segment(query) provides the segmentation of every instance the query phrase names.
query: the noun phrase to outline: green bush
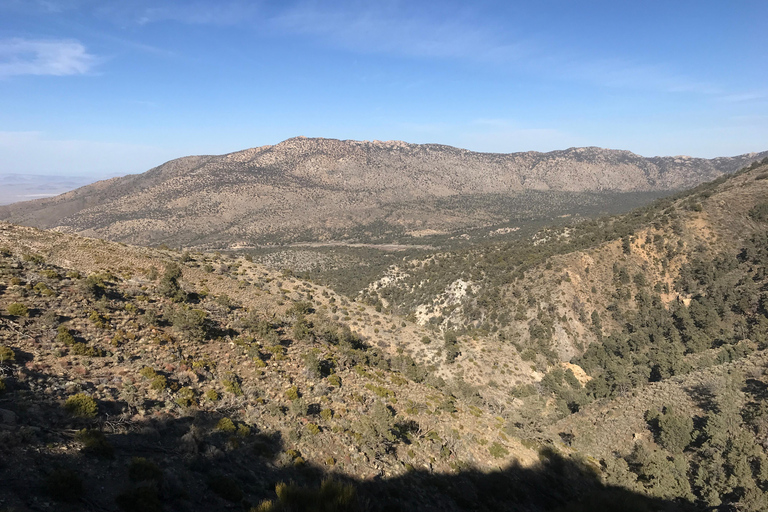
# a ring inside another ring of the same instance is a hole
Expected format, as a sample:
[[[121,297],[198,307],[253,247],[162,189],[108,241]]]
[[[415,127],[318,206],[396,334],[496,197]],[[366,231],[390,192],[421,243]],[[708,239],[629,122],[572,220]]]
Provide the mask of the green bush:
[[[72,347],[72,353],[75,355],[85,356],[92,357],[104,357],[104,352],[98,348],[89,346],[84,343],[80,342],[76,342]]]
[[[337,387],[341,387],[341,381],[340,377],[336,374],[330,374],[327,379],[329,383],[333,386]]]
[[[689,416],[677,414],[671,406],[666,406],[662,414],[658,416],[659,438],[662,445],[665,448],[674,453],[680,453],[693,441],[693,419]]]
[[[152,379],[156,377],[157,376],[157,372],[151,367],[147,366],[148,367],[143,367],[139,372],[142,376],[148,379]]]
[[[216,429],[223,432],[228,433],[234,433],[237,429],[234,423],[230,418],[224,417],[217,424]]]
[[[489,453],[495,458],[502,458],[508,456],[509,452],[504,446],[497,442],[493,442],[489,449]]]
[[[150,388],[157,391],[165,390],[168,384],[167,379],[164,375],[158,375],[154,378],[153,378],[150,384]]]
[[[188,387],[182,387],[179,391],[176,398],[175,402],[182,407],[188,408],[195,404],[195,391]]]
[[[172,262],[167,265],[165,271],[157,288],[158,293],[179,302],[186,300],[186,293],[181,289],[180,280],[182,277],[182,268],[177,264]]]
[[[223,380],[222,385],[227,392],[231,393],[236,396],[242,396],[243,392],[239,383],[236,379],[232,378],[234,379],[228,380]]]
[[[13,362],[15,359],[15,355],[14,350],[7,346],[0,345],[0,363]]]
[[[29,312],[28,308],[24,304],[18,303],[12,303],[7,306],[7,311],[9,315],[14,316],[28,316]]]
[[[183,304],[174,309],[167,317],[172,324],[175,330],[193,340],[199,341],[204,339],[206,335],[206,325],[207,313],[203,310],[189,307]]]
[[[96,311],[92,311],[89,315],[89,321],[95,326],[100,328],[105,329],[109,327],[109,317],[105,316]]]
[[[47,296],[51,296],[55,295],[55,292],[44,283],[43,282],[39,282],[34,286],[33,290],[39,294],[42,295]]]
[[[351,484],[342,483],[330,478],[323,481],[319,489],[300,486],[292,482],[287,484],[283,482],[277,484],[275,488],[277,500],[264,500],[250,512],[287,512],[297,510],[321,510],[329,512],[344,512],[358,510],[355,487]]]
[[[79,393],[69,397],[66,401],[64,406],[67,411],[74,416],[84,418],[92,418],[97,415],[98,407],[96,401],[85,393]]]
[[[285,391],[285,394],[286,398],[293,401],[299,399],[300,396],[298,390],[296,386],[292,386],[292,387]]]
[[[57,335],[57,341],[66,345],[71,346],[75,344],[75,339],[67,327],[63,325],[59,325]]]

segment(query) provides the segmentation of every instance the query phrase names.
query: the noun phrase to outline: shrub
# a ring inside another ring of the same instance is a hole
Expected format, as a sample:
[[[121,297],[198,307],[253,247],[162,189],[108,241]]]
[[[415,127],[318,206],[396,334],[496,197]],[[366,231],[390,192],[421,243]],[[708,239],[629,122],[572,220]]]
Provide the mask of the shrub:
[[[11,362],[15,361],[15,355],[14,350],[7,346],[0,345],[0,363]]]
[[[187,387],[182,387],[179,391],[175,401],[176,403],[182,407],[190,407],[195,404],[195,392],[191,388]]]
[[[690,444],[693,439],[692,435],[693,431],[693,419],[689,416],[684,416],[676,413],[671,406],[667,406],[658,418],[658,423],[660,431],[659,440],[664,447],[674,453],[680,453]]]
[[[243,392],[239,383],[235,378],[230,380],[222,380],[222,384],[224,388],[227,392],[231,393],[236,396],[242,396]]]
[[[243,493],[237,480],[231,477],[222,475],[218,475],[210,478],[207,483],[208,487],[216,494],[226,500],[235,503],[242,501],[243,497]]]
[[[268,500],[261,502],[257,508],[253,509],[257,512],[286,512],[292,510],[323,510],[341,512],[356,510],[356,488],[352,485],[339,482],[330,478],[323,481],[319,489],[303,487],[291,482],[287,484],[283,482],[278,483],[275,488],[278,501]]]
[[[162,470],[154,463],[143,457],[133,457],[128,467],[129,479],[133,482],[161,482],[163,477]]]
[[[76,342],[72,347],[72,353],[76,355],[92,357],[100,357],[104,356],[104,352],[98,348],[89,346],[84,343],[80,342]]]
[[[41,295],[50,296],[56,295],[55,294],[55,292],[44,283],[43,282],[39,282],[33,287],[34,291]]]
[[[285,394],[286,398],[293,401],[299,399],[300,396],[298,390],[296,386],[292,386],[292,387],[285,391]]]
[[[266,347],[266,350],[271,353],[274,360],[279,361],[286,359],[286,350],[284,346],[278,345]]]
[[[29,312],[28,308],[24,304],[18,303],[12,303],[7,306],[7,311],[9,315],[14,316],[28,316]]]
[[[114,449],[107,439],[103,432],[91,429],[84,429],[77,432],[75,436],[75,440],[83,445],[83,451],[100,457],[109,458],[113,458],[114,454]]]
[[[223,432],[228,433],[234,433],[237,429],[234,423],[230,418],[224,417],[217,424],[216,429]]]
[[[60,279],[60,276],[56,270],[50,269],[45,269],[40,271],[40,275],[47,278],[52,279]]]
[[[150,387],[154,390],[160,391],[166,389],[168,383],[166,377],[161,375],[157,375],[151,382]]]
[[[341,387],[341,381],[340,377],[336,374],[331,374],[333,375],[329,375],[327,379],[329,383],[333,386],[337,387]]]
[[[147,366],[143,368],[142,368],[139,373],[144,377],[148,379],[152,379],[156,377],[158,373],[151,367]]]
[[[166,267],[165,271],[157,288],[158,292],[159,293],[178,302],[183,302],[186,298],[186,294],[181,288],[179,281],[182,276],[182,271],[180,266],[175,263],[169,263]]]
[[[109,318],[103,315],[96,311],[92,311],[89,316],[89,321],[95,326],[100,328],[105,329],[109,327]]]
[[[757,221],[764,221],[768,220],[768,202],[764,202],[756,205],[748,212],[749,216],[753,219]]]
[[[213,402],[218,401],[220,398],[219,394],[215,389],[211,389],[206,392],[205,397],[209,400]]]
[[[206,334],[206,323],[207,313],[200,309],[194,309],[184,305],[180,305],[173,310],[169,316],[169,319],[175,330],[193,340],[201,340],[205,338]]]
[[[96,401],[85,393],[79,393],[69,397],[66,401],[64,406],[67,411],[74,416],[84,418],[92,418],[97,415],[98,407]]]
[[[58,328],[57,337],[57,341],[58,341],[68,346],[71,346],[75,344],[75,339],[67,327],[61,324]]]
[[[509,452],[504,446],[497,442],[493,442],[489,449],[489,453],[495,458],[502,458],[508,456]]]
[[[65,469],[56,469],[46,478],[46,489],[49,495],[54,499],[58,501],[74,502],[80,499],[84,493],[83,481],[74,471]]]
[[[324,420],[329,421],[333,418],[333,412],[331,409],[327,408],[322,410],[321,409],[320,415]]]
[[[306,427],[308,432],[312,435],[316,435],[320,433],[320,429],[318,425],[314,423],[308,423]]]

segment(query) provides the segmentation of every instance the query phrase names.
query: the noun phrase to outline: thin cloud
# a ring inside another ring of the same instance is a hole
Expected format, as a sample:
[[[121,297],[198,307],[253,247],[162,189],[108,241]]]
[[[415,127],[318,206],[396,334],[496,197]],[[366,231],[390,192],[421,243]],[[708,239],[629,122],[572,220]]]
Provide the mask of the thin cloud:
[[[454,15],[449,18],[441,18],[439,14],[404,13],[404,9],[395,2],[384,2],[358,7],[334,8],[318,2],[304,2],[286,9],[271,20],[271,25],[279,31],[313,37],[340,48],[361,53],[376,53],[425,58],[447,58],[504,66],[510,71],[544,76],[561,80],[588,83],[602,87],[711,95],[725,94],[718,85],[686,76],[663,64],[636,62],[620,58],[602,58],[590,55],[573,55],[570,51],[556,46],[541,35],[533,38],[524,32],[514,33],[488,22],[478,22],[471,16]]]
[[[435,19],[435,12],[428,18],[417,15],[404,16],[400,10],[386,3],[366,6],[360,9],[346,7],[342,10],[319,5],[314,3],[299,3],[271,19],[271,23],[275,28],[291,33],[322,38],[336,46],[361,52],[382,53],[391,53],[409,56],[440,58],[462,58],[472,60],[506,60],[519,58],[529,52],[528,43],[506,41],[487,27],[476,26],[464,21]]]
[[[737,93],[725,95],[719,98],[722,101],[728,103],[742,103],[760,101],[768,99],[768,92],[764,91],[756,91],[754,92]]]
[[[25,75],[44,75],[61,76],[85,74],[91,71],[97,60],[93,55],[89,54],[84,46],[76,40],[37,40],[14,38],[12,39],[0,40],[0,77],[7,77]]]
[[[259,2],[240,0],[234,0],[214,2],[199,0],[190,2],[178,0],[158,0],[153,2],[143,1],[101,5],[96,8],[96,13],[107,18],[123,23],[127,21],[134,24],[145,25],[163,22],[175,22],[192,25],[209,25],[228,26],[241,24],[253,19],[260,10]]]
[[[564,73],[578,79],[607,87],[645,89],[676,93],[694,93],[708,95],[721,94],[722,90],[715,84],[694,79],[674,72],[662,65],[656,64],[640,64],[622,59],[608,59],[588,60],[576,60],[561,67]]]

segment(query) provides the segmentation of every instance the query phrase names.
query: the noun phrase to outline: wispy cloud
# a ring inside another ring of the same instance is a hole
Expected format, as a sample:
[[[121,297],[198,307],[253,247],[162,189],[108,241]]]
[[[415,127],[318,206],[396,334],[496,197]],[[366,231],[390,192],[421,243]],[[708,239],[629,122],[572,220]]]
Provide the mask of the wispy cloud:
[[[346,5],[342,8],[310,2],[304,2],[289,8],[271,19],[271,23],[275,28],[291,33],[319,37],[336,46],[365,53],[391,53],[410,56],[441,58],[464,58],[474,60],[505,60],[517,58],[529,52],[528,43],[523,41],[508,41],[487,26],[475,25],[462,18],[442,18],[434,11],[424,14],[414,12],[403,14],[402,4],[383,2]]]
[[[96,7],[95,12],[100,15],[123,23],[127,22],[141,25],[145,25],[162,22],[175,22],[192,25],[210,25],[227,26],[240,24],[253,20],[260,10],[260,1],[234,0],[209,1],[201,0],[188,1],[180,0],[157,0],[153,1],[139,0],[134,2],[116,3],[106,3]]]
[[[752,91],[748,92],[729,94],[722,96],[719,99],[724,102],[731,103],[743,103],[759,101],[763,101],[768,99],[768,91]]]
[[[614,88],[628,88],[652,90],[676,93],[695,93],[707,95],[713,95],[723,93],[718,85],[686,76],[663,64],[655,64],[641,63],[621,58],[592,58],[559,56],[555,58],[559,61],[558,69],[564,76],[593,83],[597,85]]]
[[[515,28],[498,26],[486,17],[479,18],[447,6],[442,13],[435,9],[428,11],[409,10],[396,0],[383,0],[375,3],[331,5],[316,1],[305,1],[285,9],[271,20],[271,25],[279,31],[317,38],[326,44],[361,53],[375,53],[415,57],[456,59],[493,65],[507,71],[560,80],[587,83],[602,87],[711,95],[725,94],[719,86],[676,71],[673,66],[662,63],[636,61],[621,57],[608,57],[592,54],[580,55],[558,43],[555,36],[542,33],[534,36],[523,25]]]
[[[21,75],[47,75],[60,76],[84,74],[90,72],[97,60],[93,55],[89,54],[84,46],[76,40],[38,40],[14,38],[12,39],[0,40],[0,78]]]

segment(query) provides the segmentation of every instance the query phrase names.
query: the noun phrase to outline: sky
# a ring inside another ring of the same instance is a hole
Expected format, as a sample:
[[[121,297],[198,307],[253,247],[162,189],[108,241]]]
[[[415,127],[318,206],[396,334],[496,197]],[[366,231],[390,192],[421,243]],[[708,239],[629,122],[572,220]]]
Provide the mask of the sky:
[[[577,146],[594,146],[629,150],[642,155],[726,156],[768,150],[768,3],[764,0],[592,1],[588,0],[486,1],[392,1],[94,0],[0,0],[0,173],[105,177],[143,172],[170,159],[192,154],[221,154],[282,141],[295,136],[436,143],[489,152],[548,151]]]

